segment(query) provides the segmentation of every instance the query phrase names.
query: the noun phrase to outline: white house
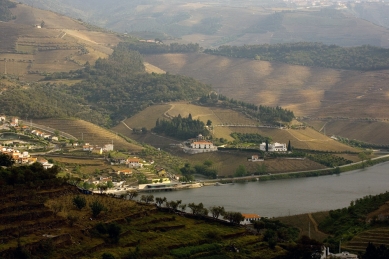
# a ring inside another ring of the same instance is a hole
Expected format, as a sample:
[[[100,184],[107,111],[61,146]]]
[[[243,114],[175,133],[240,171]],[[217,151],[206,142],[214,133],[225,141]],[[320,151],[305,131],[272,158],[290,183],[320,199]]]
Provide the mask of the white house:
[[[190,148],[197,149],[210,149],[214,148],[214,146],[212,142],[206,141],[194,141],[196,142],[192,142],[190,146],[192,147]]]
[[[196,140],[198,141],[193,141],[190,145],[190,147],[185,146],[183,150],[186,153],[194,154],[199,153],[210,152],[217,151],[217,147],[214,146],[212,142],[204,140]]]
[[[103,151],[106,152],[113,151],[114,149],[114,148],[113,144],[105,144],[103,148]]]
[[[133,157],[129,157],[126,162],[130,168],[142,168],[143,166],[143,159],[142,162],[139,158]]]
[[[329,252],[329,248],[324,246],[323,245],[322,250],[321,259],[333,258],[348,259],[358,259],[358,256],[356,254],[352,254],[348,252],[344,251],[344,252],[334,254]]]
[[[280,143],[276,142],[272,144],[268,144],[268,152],[286,152],[287,150],[286,144],[284,143]],[[260,143],[260,150],[262,151],[266,151],[266,144],[264,141],[261,145]]]
[[[244,220],[239,223],[242,225],[252,224],[250,223],[253,221],[258,221],[262,218],[259,215],[255,214],[242,214],[242,215],[244,218]]]

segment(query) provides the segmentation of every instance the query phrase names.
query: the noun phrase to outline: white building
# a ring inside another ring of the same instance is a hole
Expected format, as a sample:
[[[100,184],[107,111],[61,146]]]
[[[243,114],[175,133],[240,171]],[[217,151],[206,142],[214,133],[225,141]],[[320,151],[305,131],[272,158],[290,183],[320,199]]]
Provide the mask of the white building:
[[[334,254],[329,252],[329,248],[323,246],[322,248],[322,252],[321,259],[333,258],[346,259],[358,259],[358,256],[356,254],[352,254],[346,251],[339,253]]]
[[[276,142],[272,144],[268,144],[268,152],[286,152],[287,150],[286,144],[282,143],[280,143]],[[260,150],[262,151],[266,151],[266,144],[264,141],[261,145],[260,143]]]
[[[239,223],[242,225],[253,224],[250,222],[254,221],[258,221],[262,218],[259,215],[255,214],[242,214],[242,215],[244,218],[244,220]]]
[[[190,144],[190,147],[184,147],[183,151],[186,153],[194,154],[199,153],[210,152],[217,151],[217,147],[214,146],[212,142],[203,140],[197,140],[199,141],[195,141]]]
[[[103,148],[103,151],[106,152],[113,151],[114,149],[114,145],[112,144],[105,144]]]

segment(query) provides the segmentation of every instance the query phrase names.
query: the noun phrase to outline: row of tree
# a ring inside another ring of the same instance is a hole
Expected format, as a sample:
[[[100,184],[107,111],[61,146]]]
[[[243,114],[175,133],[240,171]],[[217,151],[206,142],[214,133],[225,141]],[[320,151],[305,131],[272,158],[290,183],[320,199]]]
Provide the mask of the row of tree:
[[[122,46],[128,49],[128,50],[132,50],[137,51],[142,54],[153,54],[176,53],[195,53],[200,51],[200,45],[197,43],[180,44],[176,43],[172,43],[168,45],[164,44],[156,43],[132,42],[128,43],[129,42],[125,43],[120,43],[119,46]]]
[[[230,57],[245,58],[269,61],[275,61],[298,65],[324,67],[337,69],[364,70],[364,71],[385,69],[389,68],[389,51],[388,49],[366,45],[355,47],[342,47],[334,45],[327,45],[320,43],[302,42],[296,43],[283,43],[271,45],[267,44],[259,45],[229,46],[221,46],[217,49],[208,49],[204,50],[205,53]]]
[[[229,135],[234,138],[236,142],[241,143],[249,143],[260,144],[264,142],[268,143],[269,141],[270,143],[271,139],[270,137],[264,137],[257,133],[242,133],[234,132]]]
[[[224,107],[230,108],[241,111],[241,112],[254,119],[258,119],[262,122],[269,123],[288,122],[292,121],[295,117],[293,111],[288,110],[278,106],[277,107],[273,107],[261,105],[256,105],[251,103],[247,103],[243,101],[239,101],[232,98],[229,98],[223,95],[212,92],[202,96],[199,100],[199,104],[206,104],[211,105],[219,104]]]
[[[177,117],[173,117],[170,121],[166,120],[161,120],[157,119],[156,126],[151,130],[157,133],[162,134],[184,140],[196,137],[200,134],[204,136],[209,136],[209,131],[205,128],[205,124],[201,121],[199,119],[195,120],[192,117],[190,113],[186,118],[179,115]]]

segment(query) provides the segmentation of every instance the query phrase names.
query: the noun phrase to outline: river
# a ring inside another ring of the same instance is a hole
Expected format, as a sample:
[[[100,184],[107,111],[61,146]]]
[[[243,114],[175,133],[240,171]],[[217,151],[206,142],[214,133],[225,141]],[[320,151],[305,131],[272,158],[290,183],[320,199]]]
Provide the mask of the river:
[[[365,169],[346,172],[338,175],[325,176],[271,181],[228,184],[220,186],[210,186],[199,188],[180,191],[152,193],[156,197],[166,197],[168,201],[173,200],[182,200],[182,204],[195,203],[203,203],[205,207],[218,206],[224,206],[226,211],[238,211],[242,213],[254,213],[266,217],[274,217],[321,211],[342,208],[348,206],[352,200],[363,197],[367,195],[373,195],[389,191],[389,162],[385,162]]]

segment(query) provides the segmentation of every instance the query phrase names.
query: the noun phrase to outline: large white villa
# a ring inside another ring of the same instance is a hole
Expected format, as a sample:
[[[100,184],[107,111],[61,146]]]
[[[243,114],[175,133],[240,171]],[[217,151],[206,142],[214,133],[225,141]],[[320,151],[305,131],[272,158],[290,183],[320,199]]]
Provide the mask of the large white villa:
[[[282,143],[280,143],[276,142],[272,144],[268,144],[268,152],[286,152],[287,150],[286,144]],[[262,151],[266,151],[266,144],[264,141],[261,145],[260,143],[260,150]]]
[[[217,151],[217,147],[213,145],[213,143],[209,141],[203,140],[199,140],[195,141],[194,140],[191,144],[190,142],[190,147],[186,146],[185,146],[183,150],[185,153],[194,154],[200,153],[211,152]]]

